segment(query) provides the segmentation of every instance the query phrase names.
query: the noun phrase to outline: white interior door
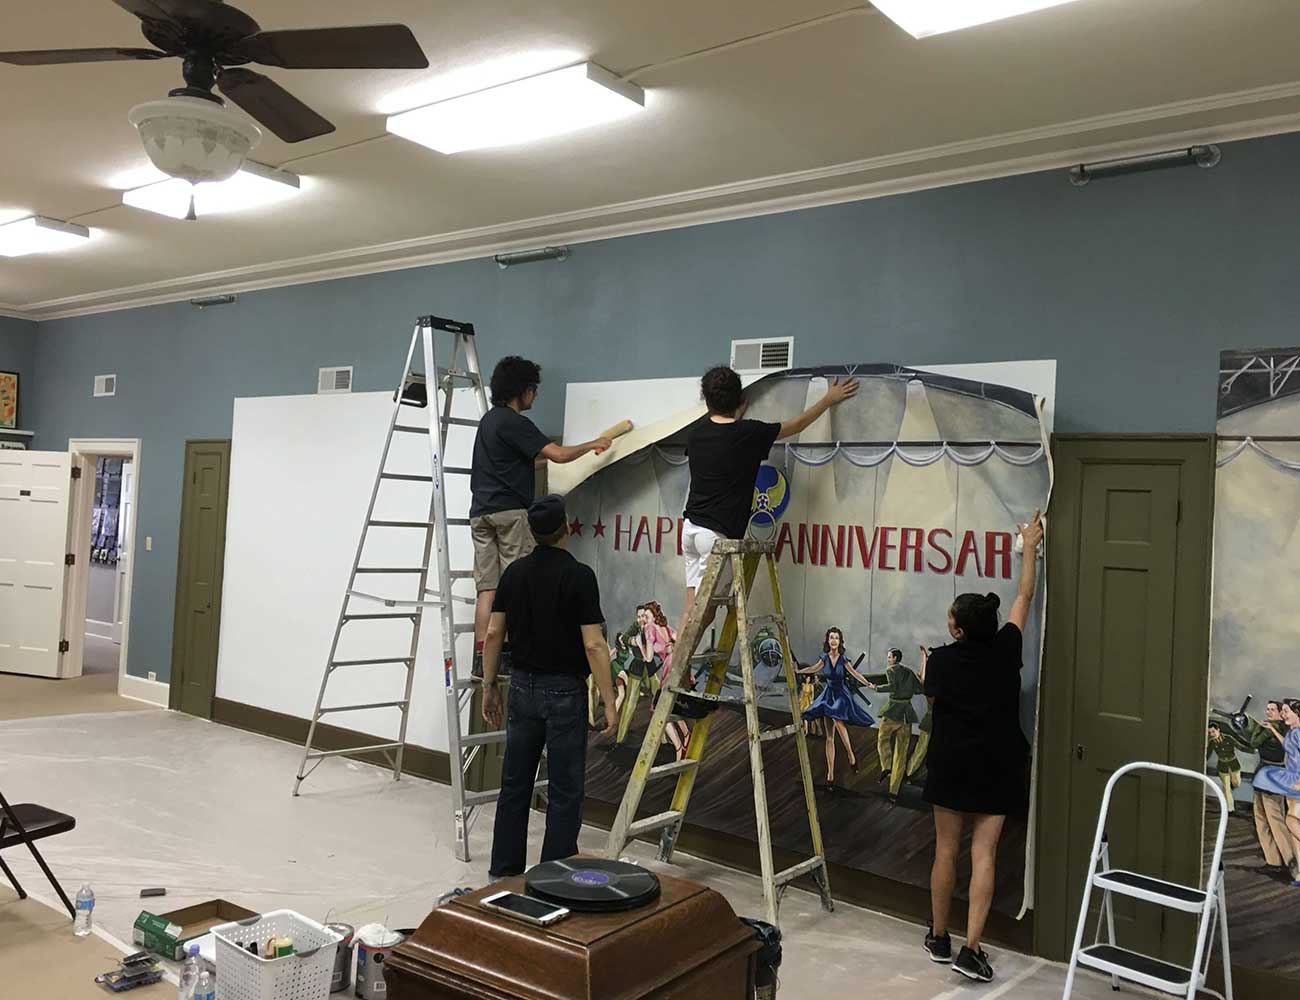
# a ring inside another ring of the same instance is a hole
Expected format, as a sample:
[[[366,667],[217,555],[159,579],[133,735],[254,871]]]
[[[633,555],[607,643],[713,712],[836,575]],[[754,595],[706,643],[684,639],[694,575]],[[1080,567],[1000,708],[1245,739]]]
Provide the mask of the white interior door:
[[[112,638],[114,642],[120,645],[122,641],[123,621],[126,605],[126,590],[128,569],[131,556],[131,540],[129,536],[129,528],[133,503],[133,484],[134,476],[132,463],[126,460],[123,464],[120,499],[120,512],[118,526],[118,561],[116,567]]]
[[[59,677],[65,585],[71,455],[65,452],[9,451],[0,451],[0,547],[0,671],[47,677]]]

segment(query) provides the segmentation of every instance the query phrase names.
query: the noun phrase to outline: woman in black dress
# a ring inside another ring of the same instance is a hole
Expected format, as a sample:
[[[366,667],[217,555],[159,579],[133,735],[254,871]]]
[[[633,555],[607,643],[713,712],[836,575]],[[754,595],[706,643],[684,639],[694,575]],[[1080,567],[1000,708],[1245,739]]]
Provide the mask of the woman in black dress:
[[[997,845],[1006,815],[1023,811],[1026,801],[1025,772],[1030,748],[1019,723],[1023,631],[1036,586],[1036,552],[1043,533],[1039,510],[1022,530],[1023,548],[1018,591],[1002,628],[998,628],[998,595],[961,594],[948,610],[948,630],[955,642],[934,650],[928,659],[924,690],[934,712],[924,797],[933,807],[936,832],[936,851],[931,880],[933,922],[924,944],[933,962],[951,962],[953,970],[975,980],[990,981],[994,971],[980,943],[994,892]],[[972,823],[970,886],[966,942],[954,961],[947,926],[962,833],[968,816]]]

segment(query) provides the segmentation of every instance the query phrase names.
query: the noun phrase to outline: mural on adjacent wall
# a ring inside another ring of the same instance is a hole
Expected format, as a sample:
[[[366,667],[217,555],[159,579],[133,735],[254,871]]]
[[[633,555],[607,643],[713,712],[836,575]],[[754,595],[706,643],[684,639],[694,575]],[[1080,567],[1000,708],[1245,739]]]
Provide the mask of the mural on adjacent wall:
[[[1210,699],[1207,726],[1207,773],[1220,779],[1234,809],[1229,821],[1225,854],[1229,933],[1233,964],[1300,975],[1300,742],[1300,671],[1296,659],[1297,615],[1300,611],[1300,348],[1224,352],[1220,359]],[[1206,852],[1213,850],[1216,809],[1207,809]]]
[[[794,658],[806,670],[798,679],[806,720],[828,860],[919,887],[928,887],[934,829],[929,807],[921,800],[930,721],[921,688],[922,648],[947,642],[946,611],[956,593],[996,591],[1007,608],[1017,588],[1016,527],[1047,502],[1051,480],[1037,400],[1023,391],[887,365],[792,370],[750,387],[748,417],[775,421],[795,415],[824,393],[825,378],[850,374],[862,380],[859,395],[824,416],[797,439],[776,444],[756,483],[751,532],[775,540]],[[617,806],[642,739],[685,598],[679,531],[689,476],[678,434],[659,441],[600,470],[567,494],[574,555],[597,570],[615,667],[621,724],[617,740],[594,738],[588,755],[587,796]],[[756,834],[743,715],[726,707],[715,721],[686,822],[752,840]],[[805,853],[810,850],[794,740],[768,743],[764,759],[775,846]],[[994,907],[1005,914],[1020,914],[1026,890],[1027,819],[1025,811],[1006,823]],[[787,725],[790,711],[776,635],[760,634],[753,641],[762,712],[769,724]],[[1020,724],[1032,744],[1035,728],[1043,597],[1041,587],[1026,631]],[[648,787],[640,814],[665,810],[671,782]],[[671,725],[660,762],[669,761],[690,730],[688,719]],[[818,667],[833,627],[844,657]],[[765,585],[756,588],[760,615],[767,597]]]

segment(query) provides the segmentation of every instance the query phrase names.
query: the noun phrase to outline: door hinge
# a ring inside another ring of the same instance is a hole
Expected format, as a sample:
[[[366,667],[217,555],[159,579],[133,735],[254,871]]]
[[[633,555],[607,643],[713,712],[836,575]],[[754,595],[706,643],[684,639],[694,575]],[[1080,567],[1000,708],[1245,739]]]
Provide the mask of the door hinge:
[[[65,566],[71,566],[75,565],[75,553],[67,553],[65,556]]]
[[[58,648],[59,653],[65,653],[69,652],[70,648],[70,644],[68,640],[65,639],[60,641]]]
[[[73,465],[71,468],[71,478],[74,480],[79,480],[82,476],[82,470],[80,465]]]

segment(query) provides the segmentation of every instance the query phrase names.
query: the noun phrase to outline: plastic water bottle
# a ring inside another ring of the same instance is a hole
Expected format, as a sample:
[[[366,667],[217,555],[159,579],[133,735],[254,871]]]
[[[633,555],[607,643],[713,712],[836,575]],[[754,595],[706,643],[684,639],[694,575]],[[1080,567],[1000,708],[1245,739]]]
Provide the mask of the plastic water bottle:
[[[200,976],[199,946],[196,942],[189,945],[187,956],[179,977],[178,1000],[194,1000],[197,994],[196,989]]]
[[[215,1000],[215,983],[211,974],[205,970],[198,977],[197,984],[194,990],[194,1000]]]
[[[89,884],[83,884],[77,894],[75,900],[74,934],[79,937],[85,937],[91,933],[95,900],[94,894]]]

